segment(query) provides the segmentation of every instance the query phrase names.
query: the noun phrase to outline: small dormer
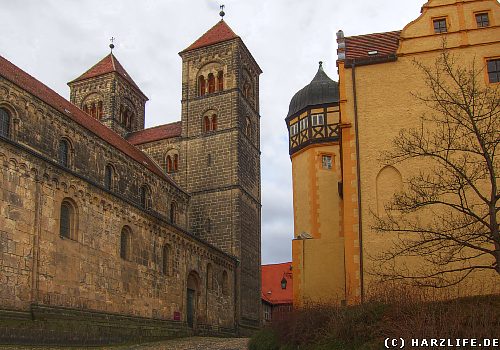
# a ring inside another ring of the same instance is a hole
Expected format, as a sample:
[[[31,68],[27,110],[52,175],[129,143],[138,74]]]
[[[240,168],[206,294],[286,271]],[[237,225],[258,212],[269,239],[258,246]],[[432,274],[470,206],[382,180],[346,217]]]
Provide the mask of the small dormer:
[[[148,99],[133,80],[116,58],[112,52],[86,72],[74,80],[68,83],[70,87],[70,98],[71,102],[88,114],[89,117],[97,119],[122,136],[132,132],[144,129],[145,105]]]

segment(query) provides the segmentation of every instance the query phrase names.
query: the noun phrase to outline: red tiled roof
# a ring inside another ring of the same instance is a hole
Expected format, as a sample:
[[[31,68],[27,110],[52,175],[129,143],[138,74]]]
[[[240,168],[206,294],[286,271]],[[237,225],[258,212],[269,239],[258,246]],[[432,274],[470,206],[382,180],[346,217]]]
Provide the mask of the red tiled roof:
[[[272,304],[287,304],[293,302],[293,292],[292,273],[291,269],[292,263],[287,261],[286,263],[262,265],[262,298]],[[286,289],[281,289],[281,282],[284,276],[287,281]]]
[[[67,117],[88,130],[142,165],[152,172],[164,179],[177,186],[158,166],[141,151],[103,124],[88,115],[45,85],[4,58],[0,55],[0,75],[57,110]]]
[[[229,40],[233,39],[238,37],[233,31],[226,23],[225,21],[221,20],[210,29],[186,49],[182,52],[199,48],[210,45]]]
[[[112,53],[106,56],[100,61],[80,76],[69,83],[76,82],[95,77],[109,73],[116,72],[126,80],[134,87],[143,95],[147,98],[123,67],[120,63]]]
[[[346,50],[346,59],[353,59],[383,56],[396,53],[399,45],[399,40],[401,31],[391,31],[393,32],[378,33],[347,37],[345,38]],[[368,51],[376,51],[379,53],[375,55],[368,55]]]
[[[134,145],[137,145],[169,138],[181,136],[181,122],[179,121],[154,127],[138,131],[132,133],[127,136],[127,141]]]

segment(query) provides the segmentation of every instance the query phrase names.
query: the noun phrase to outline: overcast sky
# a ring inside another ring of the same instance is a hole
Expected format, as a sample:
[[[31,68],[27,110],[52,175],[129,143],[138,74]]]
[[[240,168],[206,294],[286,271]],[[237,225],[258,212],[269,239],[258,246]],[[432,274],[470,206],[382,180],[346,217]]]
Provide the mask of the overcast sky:
[[[226,21],[236,34],[241,37],[263,70],[260,82],[262,189],[262,260],[264,264],[291,260],[291,240],[293,236],[291,165],[288,154],[287,133],[284,121],[290,100],[296,92],[310,82],[317,70],[319,60],[323,60],[326,73],[337,81],[335,33],[341,28],[347,36],[397,30],[419,16],[424,0],[346,0],[225,0],[221,2],[208,0],[0,0],[0,21],[2,28],[0,39],[0,54],[69,100],[69,89],[66,84],[84,72],[109,53],[109,37],[116,37],[114,54],[149,99],[146,108],[146,128],[180,120],[181,102],[181,60],[178,53],[192,43],[219,20],[219,4],[225,3]]]

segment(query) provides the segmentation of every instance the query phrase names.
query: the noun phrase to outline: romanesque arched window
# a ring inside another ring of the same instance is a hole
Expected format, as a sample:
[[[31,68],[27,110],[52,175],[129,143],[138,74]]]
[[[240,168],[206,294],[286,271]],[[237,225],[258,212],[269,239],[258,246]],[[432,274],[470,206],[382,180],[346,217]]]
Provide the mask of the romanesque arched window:
[[[178,168],[179,158],[178,154],[174,154],[173,157],[173,171],[178,171]]]
[[[222,276],[222,291],[223,295],[228,295],[229,293],[229,285],[228,274],[226,270],[224,270]]]
[[[140,202],[141,206],[145,209],[150,209],[150,193],[149,188],[145,185],[143,185],[140,189]]]
[[[211,125],[210,130],[213,131],[217,130],[217,115],[215,114],[213,114],[211,118]]]
[[[97,119],[101,119],[103,115],[103,105],[102,101],[99,101],[97,105]]]
[[[112,190],[113,186],[113,181],[114,171],[113,167],[109,164],[107,164],[105,168],[104,183],[105,188],[108,190]]]
[[[10,136],[10,116],[9,112],[5,109],[4,108],[0,108],[0,136],[7,138]]]
[[[58,157],[59,163],[65,167],[69,167],[69,154],[70,148],[69,143],[68,141],[63,139],[64,140],[60,140],[59,144],[58,153]]]
[[[223,91],[224,87],[224,76],[223,71],[219,71],[217,75],[217,90],[219,91]]]
[[[77,238],[76,227],[77,229],[76,222],[77,221],[76,214],[76,208],[74,204],[70,199],[64,199],[61,204],[60,211],[60,237],[76,240]]]
[[[210,131],[211,125],[210,119],[209,116],[205,116],[203,120],[204,120],[204,131],[206,132]]]
[[[171,173],[173,170],[173,164],[172,157],[169,155],[167,155],[166,160],[167,173]]]
[[[122,229],[120,239],[120,256],[123,260],[127,260],[130,261],[131,259],[131,244],[132,234],[131,230],[128,226],[124,226]]]
[[[201,96],[205,95],[206,88],[205,85],[205,79],[203,75],[201,75],[198,79],[199,96]]]
[[[164,275],[168,275],[170,274],[170,270],[171,262],[170,264],[171,254],[171,250],[169,245],[167,244],[166,243],[163,247],[162,258],[162,272]]]
[[[170,208],[170,221],[175,224],[177,221],[177,203],[174,201],[172,201]]]
[[[251,91],[251,85],[247,82],[245,82],[243,88],[243,93],[245,98],[250,99],[251,99],[252,96]]]
[[[208,76],[208,92],[210,93],[214,93],[215,91],[215,78],[213,73],[209,73]]]

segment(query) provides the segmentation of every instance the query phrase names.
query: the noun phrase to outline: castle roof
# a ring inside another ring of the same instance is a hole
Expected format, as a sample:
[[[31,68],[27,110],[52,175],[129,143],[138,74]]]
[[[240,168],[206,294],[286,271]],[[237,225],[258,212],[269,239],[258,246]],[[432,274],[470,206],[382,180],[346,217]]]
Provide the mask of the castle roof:
[[[178,187],[173,180],[166,175],[149,157],[130,143],[106,126],[95,119],[90,117],[81,110],[51,89],[1,56],[0,57],[0,76],[8,80],[55,109],[65,116],[95,135],[108,143],[160,177]]]
[[[111,53],[106,56],[84,73],[77,78],[71,81],[69,84],[99,76],[113,72],[115,72],[123,78],[128,82],[147,99],[147,96],[142,92],[138,86],[120,63],[112,53]]]
[[[345,40],[345,44],[346,60],[380,57],[395,54],[399,46],[399,42],[401,31],[390,31],[392,32],[375,33],[363,35],[346,37]],[[372,51],[371,55],[367,54]]]
[[[129,134],[127,137],[128,142],[134,145],[137,145],[169,138],[178,137],[181,135],[181,122],[175,122],[137,131]]]
[[[238,37],[228,25],[225,21],[221,20],[211,28],[199,38],[192,44],[184,50],[182,52],[188,51],[196,49],[218,43],[233,39]]]
[[[303,109],[310,106],[339,102],[339,94],[338,83],[329,78],[322,68],[322,63],[321,61],[318,70],[315,76],[311,82],[295,94],[291,100],[287,117],[290,117]]]
[[[292,267],[292,262],[275,264],[262,265],[262,299],[272,304],[287,304],[292,303],[293,299]],[[287,281],[285,290],[281,288],[281,282],[284,277]]]

